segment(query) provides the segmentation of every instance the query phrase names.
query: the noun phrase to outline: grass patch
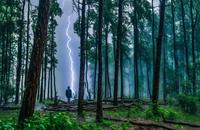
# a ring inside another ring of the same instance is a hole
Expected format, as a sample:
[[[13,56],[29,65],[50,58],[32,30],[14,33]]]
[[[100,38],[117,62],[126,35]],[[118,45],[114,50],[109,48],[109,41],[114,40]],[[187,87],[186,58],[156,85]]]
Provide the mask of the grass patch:
[[[200,114],[192,115],[194,114],[189,114],[184,112],[178,108],[166,106],[159,107],[158,113],[160,113],[156,116],[154,115],[152,111],[152,107],[150,106],[144,110],[143,110],[139,107],[134,107],[136,106],[129,108],[123,108],[117,109],[114,111],[109,111],[105,112],[105,115],[110,116],[116,117],[133,118],[140,118],[152,120],[156,121],[160,121],[164,118],[161,117],[163,117],[168,120],[174,120],[186,122],[196,123],[200,123]]]
[[[0,120],[6,120],[17,119],[18,117],[18,112],[16,109],[15,111],[11,110],[8,111],[4,110],[5,111],[0,110]]]
[[[27,120],[26,121],[24,126],[25,126],[24,130],[112,130],[129,130],[130,124],[128,123],[122,123],[104,120],[103,121],[102,123],[98,123],[98,125],[93,118],[89,120],[87,119],[83,122],[81,122],[77,121],[77,119],[76,114],[67,113],[63,112],[56,112],[42,113],[36,112],[33,117]],[[2,112],[0,113],[4,113],[5,116],[1,115],[2,118],[0,119],[0,130],[15,130],[17,127],[17,118],[13,118],[15,114],[16,117],[18,117],[18,112],[14,111],[12,112],[5,112],[7,113]],[[8,116],[11,115],[13,114],[12,118]],[[86,113],[86,115],[90,114],[91,113]],[[2,120],[3,117],[4,120]]]

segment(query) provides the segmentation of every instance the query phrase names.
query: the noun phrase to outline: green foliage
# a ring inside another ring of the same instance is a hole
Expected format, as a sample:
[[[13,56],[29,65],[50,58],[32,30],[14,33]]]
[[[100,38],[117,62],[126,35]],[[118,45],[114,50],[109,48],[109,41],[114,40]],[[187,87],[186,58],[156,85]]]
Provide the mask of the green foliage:
[[[199,100],[195,97],[191,95],[181,94],[177,96],[178,103],[180,107],[183,111],[187,113],[194,114],[197,112],[197,100]]]
[[[90,121],[80,122],[76,121],[75,116],[71,114],[67,113],[46,113],[48,114],[41,113],[37,113],[31,118],[26,120],[24,125],[24,129],[22,130],[103,130],[107,128],[112,128],[112,130],[128,130],[130,125],[129,123],[116,123],[111,121],[103,120],[103,122],[98,124],[94,121]],[[0,119],[0,130],[15,130],[17,127],[17,123],[15,119],[13,117],[13,119],[1,121]]]
[[[99,124],[97,124],[94,122],[89,122],[88,124],[88,122],[81,124],[81,130],[104,130],[106,128],[111,128],[113,130],[129,130],[130,124],[126,123],[117,123],[110,121],[103,120],[103,122]]]
[[[156,116],[154,113],[152,107],[151,107],[145,111],[146,118],[148,119],[152,119],[158,121],[163,118],[169,120],[174,120],[178,118],[178,114],[174,109],[170,108],[158,107],[158,110]]]
[[[81,128],[78,124],[69,114],[65,113],[51,113],[47,114],[37,113],[31,118],[26,120],[26,121],[24,125],[24,130],[81,130]],[[3,130],[13,130],[17,128],[16,122],[13,120],[9,120],[5,121],[0,121],[0,129]]]
[[[3,121],[0,120],[0,130],[15,130],[16,126],[16,125],[13,120]]]
[[[75,121],[75,120],[70,117],[71,116],[65,113],[50,113],[46,115],[46,114],[37,113],[34,117],[26,121],[25,126],[25,130],[43,130],[69,130],[76,129],[78,130],[79,128],[78,124]]]
[[[173,97],[169,97],[167,101],[169,105],[170,106],[174,106],[176,103],[176,99]]]

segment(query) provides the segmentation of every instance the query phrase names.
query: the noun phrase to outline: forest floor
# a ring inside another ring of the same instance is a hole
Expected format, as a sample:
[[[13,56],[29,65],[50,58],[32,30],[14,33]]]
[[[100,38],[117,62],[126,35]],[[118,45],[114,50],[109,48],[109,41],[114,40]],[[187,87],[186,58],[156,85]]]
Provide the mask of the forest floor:
[[[104,114],[104,123],[100,125],[98,129],[96,130],[101,130],[100,127],[103,130],[168,130],[200,130],[200,114],[194,114],[196,115],[188,114],[183,112],[178,108],[170,107],[166,105],[160,105],[160,111],[162,115],[157,117],[153,116],[148,103],[137,103],[133,102],[119,103],[121,105],[115,106],[114,106],[109,102],[104,102],[103,106]],[[70,112],[71,114],[71,118],[74,118],[76,122],[77,117],[76,113],[77,109],[77,104],[72,102],[70,104],[62,101],[57,104],[54,104],[48,103],[48,105],[39,112],[45,113],[54,112],[52,113],[65,112]],[[80,122],[88,123],[95,122],[95,115],[96,103],[92,101],[89,101],[85,103],[84,108],[84,115],[85,119]],[[15,119],[13,120],[17,120],[18,110],[1,110],[0,108],[0,120]]]
[[[122,123],[126,123],[130,124],[129,129],[132,130],[156,130],[154,129],[160,130],[164,129],[185,130],[200,130],[200,114],[195,114],[195,115],[182,112],[179,108],[170,107],[161,103],[160,108],[161,113],[163,113],[163,115],[156,117],[153,116],[149,108],[150,104],[147,102],[143,102],[141,103],[129,101],[122,103],[120,102],[118,106],[113,106],[111,102],[107,101],[108,102],[104,102],[103,106],[104,114],[104,120],[114,121],[115,122]],[[48,111],[68,111],[75,112],[77,111],[77,107],[76,103],[72,103],[70,104],[63,102],[56,105],[50,105],[45,109]],[[96,102],[91,101],[89,101],[91,102],[86,102],[84,106],[86,121],[95,120]]]

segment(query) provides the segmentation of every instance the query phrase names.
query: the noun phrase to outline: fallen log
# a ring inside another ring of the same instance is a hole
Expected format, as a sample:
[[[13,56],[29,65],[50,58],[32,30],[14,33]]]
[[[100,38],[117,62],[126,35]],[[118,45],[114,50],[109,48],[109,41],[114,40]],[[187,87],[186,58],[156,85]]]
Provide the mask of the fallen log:
[[[7,110],[5,111],[14,110],[19,110],[21,108],[19,107],[10,107],[4,106],[6,107],[2,106],[4,107],[0,107],[0,110]]]
[[[186,122],[181,122],[168,120],[163,120],[163,122],[171,124],[175,124],[187,126],[193,127],[200,128],[200,125],[196,124],[194,124]]]
[[[132,106],[136,106],[140,108],[140,109],[144,109],[142,107],[137,104],[133,103],[129,104],[123,104],[116,106],[105,107],[102,109],[106,110],[110,110],[124,107],[127,108],[131,108]]]
[[[76,112],[78,110],[76,109],[71,109],[65,108],[65,109],[51,108],[47,108],[42,110],[44,110],[44,111],[57,112]]]
[[[107,111],[115,109],[124,108],[131,108],[132,106],[136,106],[143,110],[143,108],[134,103],[130,103],[132,104],[123,104],[116,106],[103,106],[103,110],[107,110]],[[86,111],[91,111],[95,112],[96,110],[96,106],[95,105],[93,106],[84,106],[83,110],[84,109]]]
[[[54,111],[56,110],[60,111],[58,110],[66,110],[77,109],[77,105],[75,104],[71,104],[73,105],[63,103],[63,104],[54,105],[50,105],[45,109],[52,109],[50,110],[54,109]],[[144,109],[142,107],[137,104],[133,103],[127,104],[123,103],[125,104],[117,105],[119,106],[107,105],[103,106],[103,110],[110,110],[122,108],[128,108],[128,109],[132,107],[132,106],[136,106],[140,108],[140,109]],[[95,112],[96,110],[96,105],[94,105],[88,104],[90,105],[85,105],[83,106],[83,110],[88,111],[90,111]]]
[[[109,120],[120,122],[124,122],[129,123],[133,125],[141,126],[150,127],[155,127],[162,128],[168,130],[176,130],[176,129],[171,127],[156,123],[150,122],[145,122],[133,121],[125,119],[122,119],[114,118],[105,117],[102,119]]]

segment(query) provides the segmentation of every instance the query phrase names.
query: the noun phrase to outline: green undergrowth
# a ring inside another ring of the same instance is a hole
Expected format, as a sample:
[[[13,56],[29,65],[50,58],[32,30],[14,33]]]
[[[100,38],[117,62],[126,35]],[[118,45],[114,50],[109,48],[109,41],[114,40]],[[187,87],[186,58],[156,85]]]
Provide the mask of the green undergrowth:
[[[16,110],[10,110],[6,111],[4,110],[0,110],[0,119],[1,121],[8,120],[16,120],[18,116],[18,111]]]
[[[129,108],[123,108],[117,109],[113,111],[110,111],[106,112],[107,117],[108,116],[115,117],[119,117],[135,119],[139,118],[144,119],[158,121],[162,121],[164,119],[168,120],[172,120],[188,122],[196,123],[200,123],[200,114],[189,114],[182,111],[181,109],[173,107],[165,106],[159,107],[158,110],[158,114],[156,115],[153,113],[152,108],[151,106],[146,107],[148,108],[142,109],[141,108],[136,106]]]
[[[84,122],[78,122],[75,114],[64,113],[56,112],[52,113],[37,113],[33,115],[35,116],[25,121],[24,128],[23,130],[129,130],[130,125],[127,123],[118,123],[110,121],[103,120],[103,122],[97,124],[94,119],[89,121],[85,120]],[[9,118],[2,120],[0,118],[0,130],[15,130],[17,127],[17,122],[16,118]]]
[[[91,112],[84,112],[85,120],[83,121],[79,121],[78,122],[76,113],[53,112],[49,113],[51,112],[46,113],[36,112],[33,117],[27,120],[26,121],[24,126],[25,126],[24,130],[129,130],[132,126],[128,123],[123,123],[104,120],[103,121],[102,123],[97,124],[95,121],[95,113]],[[200,114],[191,114],[183,112],[181,109],[173,107],[165,106],[160,106],[158,109],[158,114],[155,116],[152,111],[152,107],[150,106],[143,106],[145,107],[138,106],[118,108],[113,110],[108,111],[104,111],[104,116],[114,117],[119,118],[134,119],[145,120],[162,121],[164,117],[167,120],[184,121],[182,122],[200,123]],[[18,111],[0,111],[0,130],[14,130],[18,127],[17,126]]]

